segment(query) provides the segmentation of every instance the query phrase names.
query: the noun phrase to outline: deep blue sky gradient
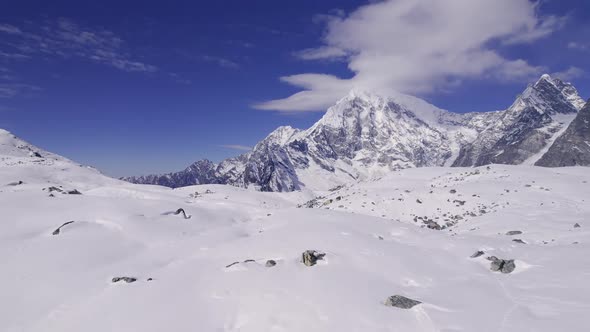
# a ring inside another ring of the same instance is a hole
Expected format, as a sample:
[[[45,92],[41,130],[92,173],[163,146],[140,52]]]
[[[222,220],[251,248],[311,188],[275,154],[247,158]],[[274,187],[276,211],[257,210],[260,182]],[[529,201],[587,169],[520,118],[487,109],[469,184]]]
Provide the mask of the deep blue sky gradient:
[[[110,175],[119,176],[180,170],[197,159],[206,158],[216,161],[241,153],[221,145],[253,145],[279,125],[307,128],[321,117],[321,112],[290,115],[252,109],[252,103],[289,96],[297,90],[278,81],[280,76],[309,72],[331,73],[344,77],[352,76],[345,63],[301,61],[292,55],[297,50],[318,46],[324,27],[314,22],[314,16],[338,9],[350,12],[367,1],[255,1],[102,1],[98,2],[60,1],[16,1],[3,3],[0,13],[0,24],[40,26],[41,22],[66,18],[86,28],[105,28],[124,40],[126,50],[133,59],[159,67],[155,73],[129,72],[80,58],[40,57],[23,60],[0,58],[0,68],[8,69],[20,82],[40,87],[40,90],[0,99],[0,126],[37,145],[85,164],[93,165]],[[574,65],[590,73],[590,50],[574,50],[567,47],[570,42],[590,42],[590,2],[583,0],[554,0],[543,2],[542,13],[571,16],[564,29],[530,45],[502,48],[500,52],[508,58],[524,58],[532,64],[545,66],[556,72]],[[452,91],[420,96],[438,106],[456,112],[485,111],[507,108],[528,82],[483,81],[466,81]],[[583,97],[590,98],[590,77],[586,74],[573,80]],[[6,35],[0,34],[0,51],[11,52]]]

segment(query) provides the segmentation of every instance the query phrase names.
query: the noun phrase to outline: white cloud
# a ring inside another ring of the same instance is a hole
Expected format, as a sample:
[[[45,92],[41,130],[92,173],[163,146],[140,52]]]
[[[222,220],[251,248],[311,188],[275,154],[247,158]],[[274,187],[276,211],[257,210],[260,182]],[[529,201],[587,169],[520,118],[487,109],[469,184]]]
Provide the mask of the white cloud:
[[[328,60],[345,59],[353,76],[348,80],[331,75],[309,73],[282,77],[281,80],[303,90],[287,98],[260,103],[254,106],[260,109],[284,111],[306,111],[323,110],[352,88],[365,89],[385,94],[395,91],[414,94],[422,94],[445,89],[458,80],[466,78],[482,78],[502,80],[528,79],[539,74],[544,68],[531,65],[523,59],[506,59],[494,48],[509,44],[530,43],[549,34],[563,25],[565,18],[552,16],[540,17],[537,3],[526,0],[391,0],[371,3],[359,8],[347,16],[340,14],[322,18],[327,26],[322,46],[297,52],[300,58],[311,60]]]
[[[244,151],[251,151],[252,149],[252,147],[248,146],[232,144],[228,144],[230,145],[221,145],[221,147],[222,147],[235,150]]]
[[[554,77],[558,78],[565,81],[572,80],[577,78],[582,77],[586,74],[584,70],[578,67],[572,66],[565,70],[558,72],[552,73],[551,76]]]

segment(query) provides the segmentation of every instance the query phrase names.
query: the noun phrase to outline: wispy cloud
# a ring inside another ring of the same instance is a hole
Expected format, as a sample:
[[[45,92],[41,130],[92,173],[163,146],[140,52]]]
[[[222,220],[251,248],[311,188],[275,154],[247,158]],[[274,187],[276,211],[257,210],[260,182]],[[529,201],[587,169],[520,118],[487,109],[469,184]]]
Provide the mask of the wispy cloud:
[[[573,41],[568,43],[568,48],[574,50],[586,51],[590,51],[590,45],[589,43],[579,42],[575,42]]]
[[[20,83],[0,83],[0,98],[11,98],[17,95],[30,95],[34,93],[42,90],[40,87],[32,85]]]
[[[563,80],[571,80],[582,77],[586,75],[586,72],[582,69],[578,67],[574,66],[570,67],[565,70],[557,72],[551,74],[551,76],[556,77]]]
[[[354,88],[363,89],[385,94],[395,91],[414,94],[423,94],[446,90],[463,79],[489,79],[505,81],[521,80],[525,81],[538,74],[545,68],[533,65],[523,59],[511,59],[502,55],[500,48],[515,44],[531,43],[550,34],[563,26],[568,18],[540,15],[539,3],[528,0],[447,0],[385,0],[372,1],[347,15],[341,12],[324,15],[318,21],[325,25],[325,33],[319,46],[295,53],[303,60],[344,60],[353,74],[349,79],[321,73],[305,73],[281,77],[281,81],[297,87],[300,91],[286,98],[268,101],[253,105],[260,109],[290,112],[323,110]]]
[[[0,56],[24,59],[29,58],[47,56],[52,56],[64,58],[70,58],[77,57],[128,72],[144,72],[153,73],[159,69],[155,66],[135,59],[130,53],[124,40],[111,31],[101,28],[84,27],[67,18],[62,18],[55,20],[48,20],[39,26],[29,23],[19,27],[6,24],[0,24],[0,34],[5,34],[3,45],[11,50],[1,50]]]
[[[244,151],[251,151],[253,147],[241,145],[230,144],[228,145],[219,145],[222,147],[235,150]]]
[[[213,63],[221,67],[226,68],[235,69],[240,67],[239,64],[229,59],[222,57],[218,56],[206,55],[201,55],[197,56],[197,58],[205,62]]]

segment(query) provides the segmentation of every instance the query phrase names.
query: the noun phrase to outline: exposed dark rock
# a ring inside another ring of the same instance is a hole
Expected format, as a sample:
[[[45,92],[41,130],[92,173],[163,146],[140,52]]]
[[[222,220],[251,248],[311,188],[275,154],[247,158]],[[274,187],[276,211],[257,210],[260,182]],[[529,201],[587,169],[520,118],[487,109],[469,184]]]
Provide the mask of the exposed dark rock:
[[[248,259],[246,260],[242,263],[247,263],[254,262],[256,261],[252,259]]]
[[[526,244],[526,242],[525,242],[521,239],[514,239],[511,241],[522,244]]]
[[[579,223],[575,223],[574,226],[574,228],[580,228],[581,227]]]
[[[267,260],[265,264],[266,267],[272,267],[276,265],[277,264],[275,260]]]
[[[394,295],[389,297],[385,300],[385,305],[399,308],[404,309],[409,309],[423,302],[415,300],[399,295]]]
[[[186,211],[185,213],[184,209],[180,208],[174,212],[174,215],[178,215],[182,213],[182,214],[184,218],[185,219],[189,219],[193,216],[189,215],[187,217]]]
[[[522,231],[509,231],[505,234],[509,236],[510,236],[522,234]]]
[[[500,259],[494,256],[491,256],[487,258],[490,262],[491,260],[491,265],[490,269],[493,271],[499,271],[506,274],[511,272],[514,271],[515,267],[515,263],[513,259],[511,260]]]
[[[62,224],[62,225],[52,232],[52,235],[59,235],[61,230],[61,228],[62,228],[67,225],[75,222],[73,221],[69,221]]]
[[[118,281],[123,281],[127,283],[132,283],[138,280],[136,279],[138,278],[130,277],[114,277],[113,279],[112,277],[112,282],[115,283],[120,282]]]
[[[7,186],[16,186],[24,184],[24,182],[19,180],[19,181],[8,183]]]
[[[322,260],[323,258],[326,254],[313,250],[306,250],[306,251],[302,253],[302,262],[307,266],[312,266],[316,264],[318,260]]]
[[[67,194],[74,195],[81,195],[83,194],[76,189],[68,191],[67,190]]]
[[[481,256],[485,254],[485,252],[483,251],[477,251],[469,257],[474,258],[476,258]]]
[[[581,109],[565,131],[554,143],[549,149],[535,164],[538,166],[555,167],[572,166],[580,165],[581,166],[590,166],[590,103],[586,103],[586,106]]]
[[[226,266],[226,268],[228,268],[232,266],[240,263],[241,262],[238,261],[234,262]]]

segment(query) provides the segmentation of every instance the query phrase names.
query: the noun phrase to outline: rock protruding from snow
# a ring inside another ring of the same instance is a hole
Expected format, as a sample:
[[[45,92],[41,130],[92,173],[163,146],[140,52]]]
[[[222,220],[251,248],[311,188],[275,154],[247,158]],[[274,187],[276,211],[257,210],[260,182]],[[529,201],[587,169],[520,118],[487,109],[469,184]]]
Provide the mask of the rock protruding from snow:
[[[304,265],[309,266],[315,266],[318,260],[322,260],[326,253],[322,253],[315,250],[306,250],[306,251],[302,253],[302,261]]]
[[[522,231],[516,230],[512,231],[509,231],[505,234],[509,236],[510,236],[522,234]]]
[[[59,235],[61,231],[62,228],[67,225],[74,223],[76,221],[69,221],[64,223],[52,232],[52,235]]]
[[[491,256],[487,258],[491,263],[490,269],[493,271],[498,271],[507,274],[513,272],[516,266],[514,260],[512,259],[508,260],[504,259],[500,259],[494,256]]]
[[[385,302],[385,305],[388,306],[395,307],[403,309],[410,309],[417,305],[421,304],[422,302],[408,298],[404,296],[398,295],[395,295],[388,297]]]
[[[127,283],[132,283],[138,280],[134,277],[129,277],[123,276],[125,277],[116,277],[112,278],[112,283],[116,283],[120,281],[123,281]]]

